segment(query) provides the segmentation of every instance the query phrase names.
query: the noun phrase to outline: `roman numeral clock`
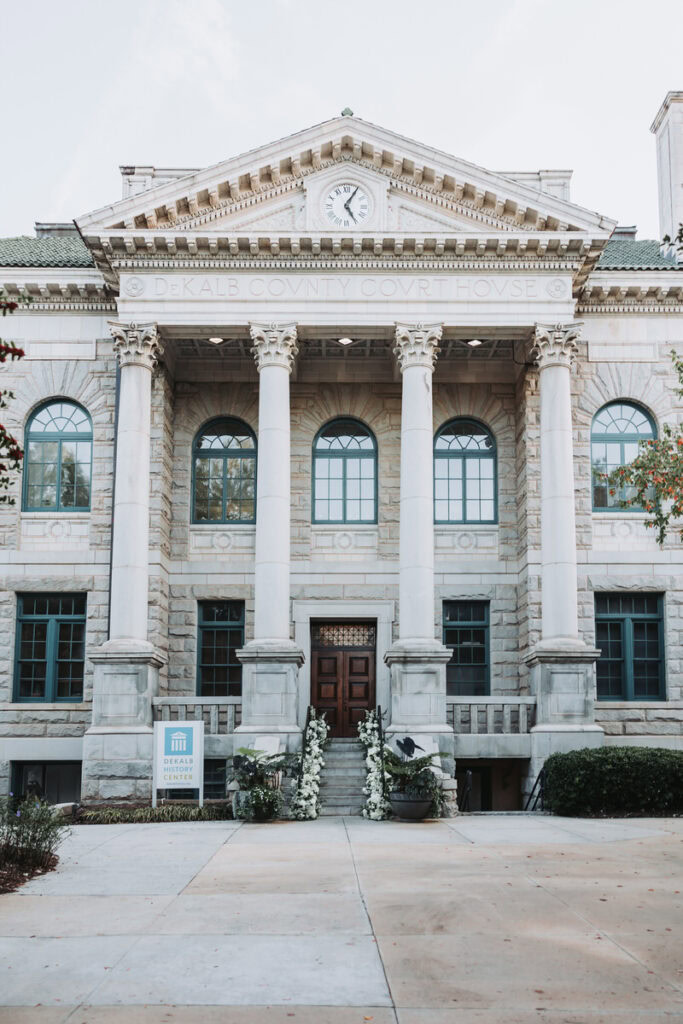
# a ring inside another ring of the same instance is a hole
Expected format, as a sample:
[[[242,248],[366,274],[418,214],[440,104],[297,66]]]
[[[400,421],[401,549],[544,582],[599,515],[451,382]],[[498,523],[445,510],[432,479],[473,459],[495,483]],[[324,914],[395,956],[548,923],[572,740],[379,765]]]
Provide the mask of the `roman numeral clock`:
[[[341,229],[359,227],[368,219],[370,212],[370,201],[367,192],[359,185],[346,182],[335,185],[328,189],[324,199],[324,212],[327,222],[334,228]]]

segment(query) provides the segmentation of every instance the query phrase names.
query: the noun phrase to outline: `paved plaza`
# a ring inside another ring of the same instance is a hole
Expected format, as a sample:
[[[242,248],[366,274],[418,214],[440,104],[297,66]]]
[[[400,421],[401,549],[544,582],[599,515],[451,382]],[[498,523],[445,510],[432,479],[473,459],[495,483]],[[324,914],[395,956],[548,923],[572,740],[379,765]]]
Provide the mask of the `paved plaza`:
[[[211,1024],[522,1024],[533,1021],[574,1024],[683,1020],[683,820],[601,821],[518,815],[474,815],[425,824],[375,823],[356,818],[327,818],[315,822],[248,825],[231,822],[76,827],[63,848],[59,869],[0,899],[0,1021],[9,1024],[117,1024],[121,1022]]]

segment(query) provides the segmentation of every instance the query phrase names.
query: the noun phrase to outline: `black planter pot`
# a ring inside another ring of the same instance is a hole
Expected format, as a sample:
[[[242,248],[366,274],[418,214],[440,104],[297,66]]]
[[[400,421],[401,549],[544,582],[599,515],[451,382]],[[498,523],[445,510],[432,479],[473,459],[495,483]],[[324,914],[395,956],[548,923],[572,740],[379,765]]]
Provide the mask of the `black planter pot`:
[[[421,798],[416,794],[396,792],[390,792],[388,797],[393,813],[399,820],[408,821],[419,821],[424,819],[427,815],[431,805],[431,798]]]

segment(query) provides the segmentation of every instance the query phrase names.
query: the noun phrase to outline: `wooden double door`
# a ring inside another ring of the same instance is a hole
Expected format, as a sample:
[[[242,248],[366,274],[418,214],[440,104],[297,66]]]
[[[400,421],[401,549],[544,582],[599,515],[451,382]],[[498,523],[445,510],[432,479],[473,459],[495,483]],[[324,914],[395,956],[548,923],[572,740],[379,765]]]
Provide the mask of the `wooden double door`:
[[[324,713],[333,737],[349,737],[357,735],[357,727],[367,711],[375,707],[376,627],[374,623],[325,623],[312,624],[311,669],[311,702],[318,713]]]

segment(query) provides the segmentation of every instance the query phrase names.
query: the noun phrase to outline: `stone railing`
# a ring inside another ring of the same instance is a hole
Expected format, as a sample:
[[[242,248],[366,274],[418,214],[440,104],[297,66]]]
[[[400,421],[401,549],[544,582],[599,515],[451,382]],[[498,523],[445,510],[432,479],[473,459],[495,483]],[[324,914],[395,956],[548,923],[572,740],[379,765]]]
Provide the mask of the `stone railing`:
[[[242,697],[191,697],[155,697],[152,701],[154,721],[162,721],[203,720],[205,724],[205,735],[225,735],[232,734],[241,721]]]
[[[456,734],[486,734],[523,735],[528,733],[535,722],[536,698],[523,696],[519,697],[505,696],[479,697],[454,697],[450,696],[446,698],[447,708],[447,720]]]

